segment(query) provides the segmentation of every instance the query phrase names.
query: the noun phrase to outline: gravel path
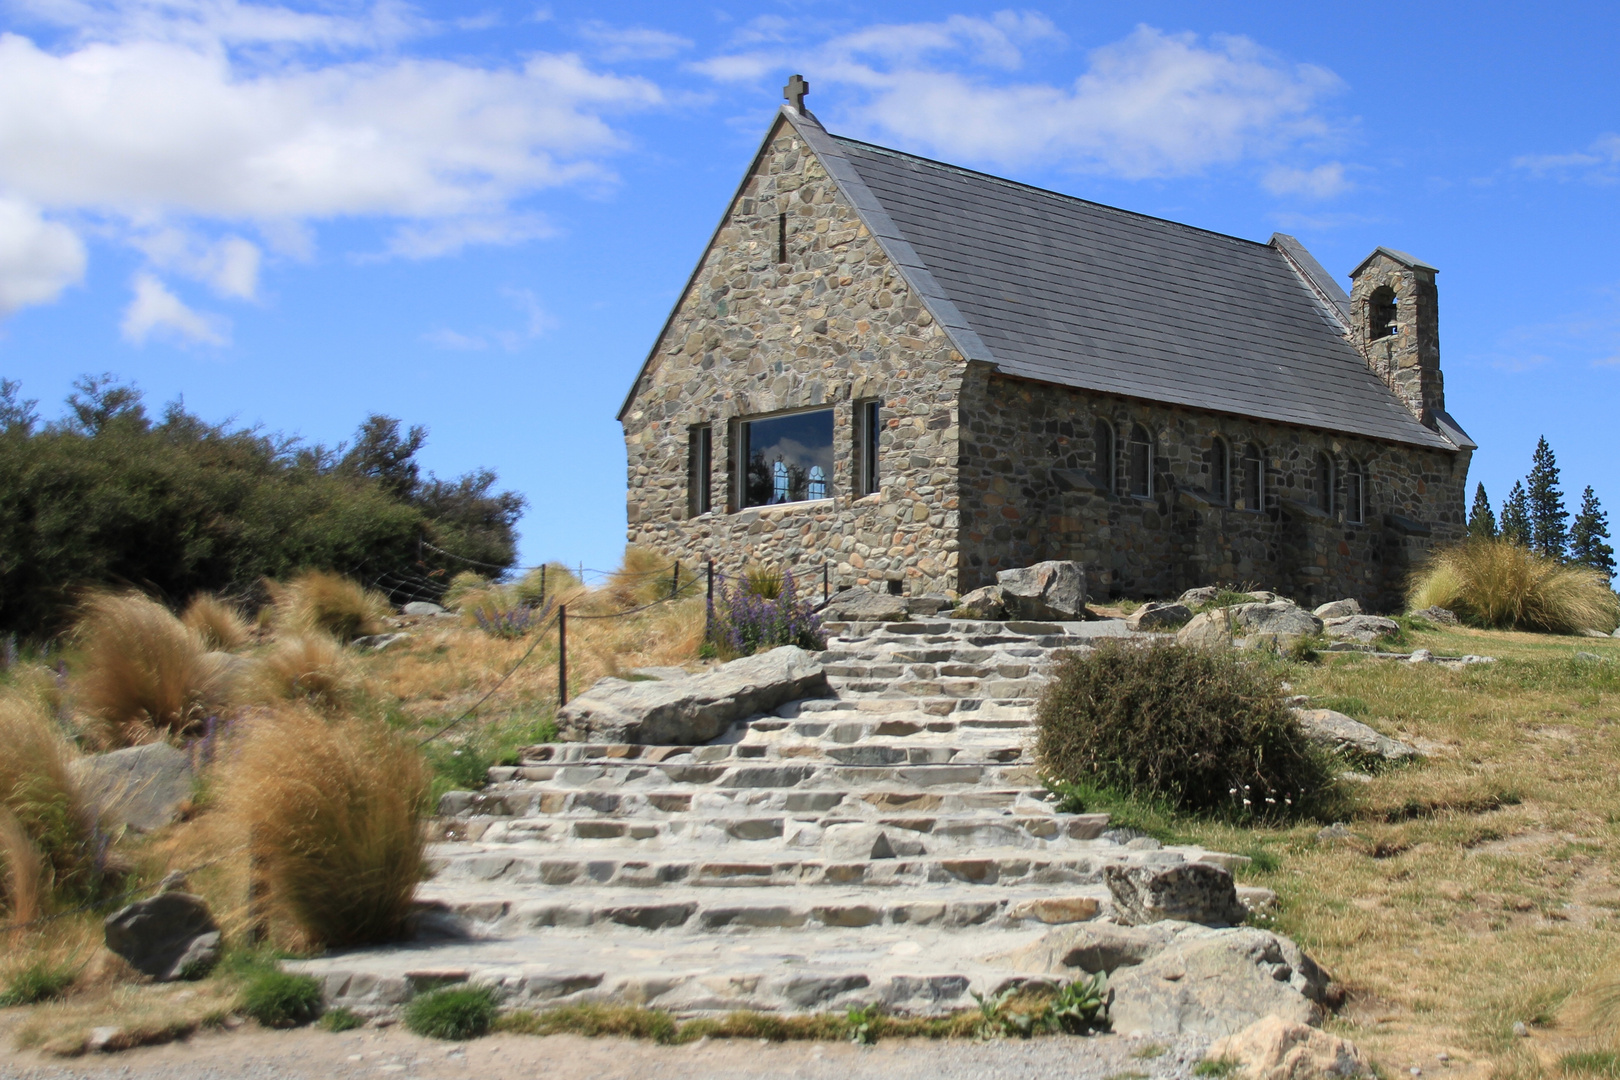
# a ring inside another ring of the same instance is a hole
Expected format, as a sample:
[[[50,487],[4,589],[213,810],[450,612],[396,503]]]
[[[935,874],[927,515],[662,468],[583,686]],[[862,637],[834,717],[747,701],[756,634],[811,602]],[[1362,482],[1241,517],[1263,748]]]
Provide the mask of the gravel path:
[[[496,1036],[461,1045],[424,1040],[394,1028],[333,1035],[314,1031],[205,1034],[181,1043],[67,1061],[0,1051],[0,1080],[321,1080],[519,1080],[733,1080],[792,1078],[799,1080],[1021,1080],[1188,1080],[1208,1040],[1188,1037],[1168,1041],[1112,1036],[1088,1038],[1050,1037],[1024,1041],[971,1042],[885,1041],[871,1048],[837,1043],[767,1043],[721,1039],[672,1047],[637,1041],[559,1036],[546,1037]],[[1137,1054],[1159,1047],[1164,1051],[1148,1058]]]

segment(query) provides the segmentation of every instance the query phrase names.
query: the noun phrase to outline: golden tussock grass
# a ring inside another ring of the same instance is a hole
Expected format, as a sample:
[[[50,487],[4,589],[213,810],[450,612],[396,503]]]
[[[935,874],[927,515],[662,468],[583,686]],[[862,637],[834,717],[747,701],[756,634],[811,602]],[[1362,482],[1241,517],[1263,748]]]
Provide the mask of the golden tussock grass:
[[[383,632],[392,609],[386,597],[340,575],[322,571],[304,571],[287,582],[265,581],[273,603],[273,623],[278,632],[318,632],[327,634],[345,643],[355,638]]]
[[[341,947],[398,940],[404,932],[414,890],[425,875],[423,817],[430,778],[417,748],[380,723],[362,720],[329,720],[307,709],[291,706],[249,718],[220,780],[223,810],[251,845],[276,911],[296,927],[307,944],[317,947]]]
[[[4,901],[11,923],[25,923],[41,914],[58,894],[68,900],[85,899],[100,886],[96,865],[95,814],[85,800],[70,766],[76,752],[56,723],[33,703],[13,694],[0,696],[0,807],[0,857],[4,862]]]
[[[1453,610],[1473,625],[1501,629],[1530,629],[1563,634],[1592,629],[1612,632],[1620,622],[1620,604],[1605,577],[1590,568],[1563,563],[1537,554],[1506,539],[1477,539],[1437,550],[1426,566],[1413,575],[1407,598],[1413,610],[1436,606]]]
[[[181,617],[182,623],[198,635],[207,649],[231,652],[244,647],[254,638],[253,626],[235,605],[213,594],[199,593],[191,599]]]
[[[149,986],[114,984],[71,995],[67,1000],[37,1005],[14,1030],[14,1041],[20,1049],[35,1049],[61,1056],[82,1055],[94,1027],[115,1026],[119,1033],[107,1049],[118,1050],[168,1042],[191,1035],[201,1029],[221,1026],[237,1006],[240,990],[237,980],[216,978],[197,983],[184,982]]]
[[[338,709],[351,701],[360,687],[355,662],[336,639],[316,630],[282,636],[258,658],[246,681],[247,694],[261,703],[304,700],[322,709]]]
[[[93,744],[104,747],[130,745],[192,730],[223,703],[227,683],[225,658],[209,655],[202,638],[156,601],[137,593],[91,595],[83,604],[75,632],[82,653],[73,681],[74,696],[90,721],[85,734]]]
[[[703,591],[696,572],[688,565],[681,565],[678,586],[675,571],[676,561],[650,549],[631,545],[626,547],[620,567],[610,576],[603,590],[622,609],[637,607],[674,597],[677,586],[681,597],[690,597]]]

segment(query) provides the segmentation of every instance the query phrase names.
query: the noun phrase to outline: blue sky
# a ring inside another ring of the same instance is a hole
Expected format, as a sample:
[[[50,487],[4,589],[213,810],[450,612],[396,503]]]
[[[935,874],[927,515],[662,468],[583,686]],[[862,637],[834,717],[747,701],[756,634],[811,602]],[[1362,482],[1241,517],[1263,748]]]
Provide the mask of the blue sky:
[[[110,371],[139,384],[154,405],[181,395],[192,410],[333,444],[377,410],[432,429],[424,463],[443,476],[487,464],[529,499],[521,555],[610,567],[623,546],[623,446],[614,413],[775,110],[786,75],[801,70],[813,84],[808,104],[830,129],[1131,209],[1263,241],[1276,229],[1296,235],[1340,277],[1380,243],[1438,265],[1448,408],[1482,445],[1472,470],[1498,504],[1544,432],[1556,450],[1571,503],[1586,483],[1620,507],[1612,439],[1620,365],[1620,8],[1597,4],[1469,4],[1051,3],[1019,9],[952,3],[254,4],[222,0],[13,0],[0,7],[0,369],[52,416],[77,374]]]

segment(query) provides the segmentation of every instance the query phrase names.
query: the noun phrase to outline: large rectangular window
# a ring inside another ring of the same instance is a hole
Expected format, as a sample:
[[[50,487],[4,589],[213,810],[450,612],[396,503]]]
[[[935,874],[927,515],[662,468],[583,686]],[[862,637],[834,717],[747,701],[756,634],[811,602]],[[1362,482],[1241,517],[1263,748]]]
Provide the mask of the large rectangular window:
[[[857,497],[880,492],[879,456],[882,427],[881,414],[881,402],[873,399],[854,403],[855,471]]]
[[[833,413],[830,408],[747,421],[739,424],[743,475],[740,479],[743,507],[769,505],[828,498],[832,497],[833,449]]]
[[[694,425],[689,431],[689,510],[692,516],[708,513],[712,508],[712,487],[713,457],[712,428],[710,424]]]

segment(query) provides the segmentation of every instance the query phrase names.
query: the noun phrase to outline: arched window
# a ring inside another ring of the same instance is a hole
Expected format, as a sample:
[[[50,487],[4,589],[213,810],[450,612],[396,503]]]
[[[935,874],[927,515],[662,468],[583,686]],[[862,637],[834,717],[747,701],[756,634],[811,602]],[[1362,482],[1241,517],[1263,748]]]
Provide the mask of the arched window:
[[[1265,474],[1263,453],[1258,445],[1251,444],[1246,448],[1242,464],[1242,493],[1243,509],[1251,511],[1260,511],[1264,509]]]
[[[1336,512],[1335,498],[1336,490],[1336,472],[1333,460],[1327,454],[1318,454],[1317,461],[1315,483],[1317,508],[1330,515]]]
[[[1387,286],[1381,286],[1373,291],[1369,299],[1368,314],[1368,337],[1373,340],[1394,335],[1398,329],[1398,320],[1397,299],[1393,290]]]
[[[791,497],[791,478],[788,465],[778,458],[772,465],[773,485],[773,491],[769,501],[773,504],[788,502]]]
[[[1352,460],[1345,469],[1345,515],[1346,521],[1359,524],[1365,522],[1365,476],[1362,465]]]
[[[1106,491],[1113,493],[1117,490],[1117,452],[1115,431],[1111,423],[1104,419],[1097,419],[1094,431],[1095,463],[1096,478]]]
[[[820,465],[813,465],[809,472],[806,498],[812,500],[828,498],[828,487],[825,474]]]
[[[1153,494],[1153,477],[1152,472],[1153,448],[1151,435],[1141,424],[1132,425],[1130,436],[1128,468],[1129,495],[1139,498],[1150,498]]]
[[[1210,477],[1209,490],[1212,500],[1218,504],[1227,504],[1230,500],[1230,453],[1226,442],[1217,435],[1212,442],[1210,457]]]

